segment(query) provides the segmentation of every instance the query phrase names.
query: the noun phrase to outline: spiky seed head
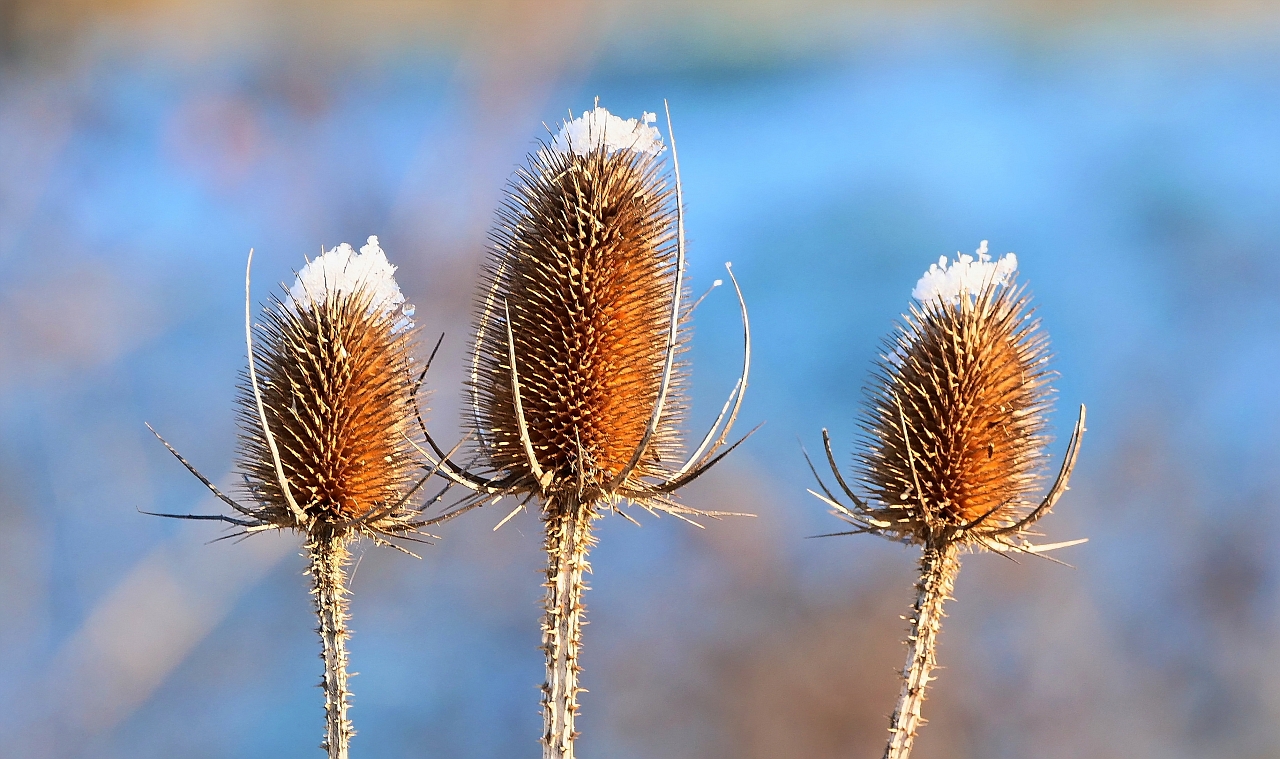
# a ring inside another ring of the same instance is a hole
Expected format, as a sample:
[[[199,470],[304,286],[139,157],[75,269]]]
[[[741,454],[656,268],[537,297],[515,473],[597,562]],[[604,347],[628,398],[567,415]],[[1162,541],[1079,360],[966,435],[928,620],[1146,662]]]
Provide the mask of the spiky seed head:
[[[983,242],[976,259],[965,255],[949,267],[945,258],[923,275],[913,294],[917,300],[885,342],[885,351],[876,368],[861,422],[866,447],[859,461],[861,477],[891,526],[883,531],[914,542],[934,545],[959,538],[981,542],[982,536],[1015,523],[1034,506],[1029,500],[1041,483],[1046,456],[1045,413],[1051,405],[1048,339],[1033,315],[1025,288],[1015,286],[1016,260],[1012,253],[993,263]]]
[[[494,472],[521,478],[526,492],[539,488],[521,439],[509,359],[507,313],[514,342],[521,404],[535,458],[550,480],[545,492],[582,490],[584,503],[612,494],[602,490],[629,464],[649,424],[662,381],[675,279],[674,208],[659,156],[664,149],[647,113],[643,121],[623,120],[599,108],[565,124],[551,143],[529,157],[527,167],[516,172],[499,213],[476,309],[476,339],[473,358],[471,419],[480,456]],[[663,462],[676,458],[681,407],[676,377],[646,455],[619,489],[633,488],[644,478],[664,474]]]
[[[255,365],[266,416],[290,493],[305,515],[304,524],[295,518],[282,489],[270,445],[264,434],[253,390],[246,373],[239,389],[240,464],[250,494],[258,502],[264,523],[312,532],[345,529],[384,534],[403,532],[414,513],[401,501],[412,486],[419,464],[413,444],[414,380],[411,376],[412,306],[407,306],[375,236],[357,254],[347,243],[328,251],[304,267],[283,299],[273,297],[256,330]]]

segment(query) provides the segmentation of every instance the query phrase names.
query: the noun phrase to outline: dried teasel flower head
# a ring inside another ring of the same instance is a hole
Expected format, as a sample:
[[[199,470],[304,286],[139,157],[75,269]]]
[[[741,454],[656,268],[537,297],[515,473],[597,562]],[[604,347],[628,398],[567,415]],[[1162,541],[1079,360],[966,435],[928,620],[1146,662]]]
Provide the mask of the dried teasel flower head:
[[[915,301],[884,344],[885,350],[874,371],[862,417],[862,452],[857,458],[857,474],[870,496],[864,500],[852,491],[836,466],[827,431],[823,430],[824,448],[837,484],[854,505],[846,506],[819,480],[823,498],[853,529],[842,534],[868,532],[922,547],[916,598],[911,614],[900,696],[891,718],[885,759],[908,759],[922,721],[921,712],[935,659],[945,602],[950,596],[966,548],[1037,554],[1085,541],[1036,546],[1027,540],[1036,521],[1050,510],[1066,489],[1084,429],[1085,411],[1083,405],[1058,478],[1038,504],[1031,497],[1042,481],[1046,460],[1045,414],[1051,409],[1048,339],[1033,314],[1025,288],[1015,285],[1017,258],[1011,253],[993,262],[983,241],[975,256],[962,255],[950,265],[944,256],[924,274],[913,291]]]
[[[656,158],[665,147],[649,119],[625,121],[599,107],[564,125],[550,145],[531,156],[528,168],[517,173],[501,211],[477,316],[476,436],[494,470],[519,476],[535,488],[541,479],[547,490],[583,487],[599,493],[625,469],[646,431],[662,382],[675,263],[672,195]],[[649,450],[630,474],[631,485],[677,454],[679,402],[671,397],[654,433]],[[513,339],[523,412],[533,459],[525,451],[512,390],[508,328]],[[670,392],[678,393],[680,374],[674,373]]]
[[[1049,341],[1032,309],[1026,288],[1016,285],[1017,258],[1011,252],[993,262],[984,241],[974,256],[962,255],[952,264],[944,257],[924,274],[913,291],[915,301],[884,344],[884,352],[875,369],[860,423],[863,449],[857,460],[858,478],[867,489],[869,505],[856,498],[854,509],[837,512],[863,529],[896,539],[936,547],[957,541],[999,550],[1036,549],[1018,538],[1053,505],[1065,487],[1083,429],[1083,409],[1060,477],[1043,500],[1035,501],[1048,461],[1045,417],[1052,405]]]
[[[470,419],[477,451],[505,492],[539,494],[552,510],[572,491],[574,504],[625,499],[660,508],[670,504],[667,495],[694,467],[679,468],[682,372],[673,359],[684,350],[683,269],[677,190],[670,185],[661,156],[667,150],[650,114],[626,121],[599,107],[571,120],[515,174],[500,212],[476,310],[476,339],[472,363]]]
[[[731,269],[728,274],[738,296],[744,327],[744,370],[712,428],[681,465],[682,372],[675,359],[688,339],[683,326],[698,303],[685,304],[682,194],[675,141],[667,118],[672,184],[661,156],[667,151],[650,114],[625,121],[598,107],[568,122],[515,174],[499,216],[476,307],[476,336],[472,356],[470,425],[475,454],[485,474],[458,467],[424,430],[424,437],[438,458],[429,461],[446,478],[475,492],[444,517],[511,494],[520,500],[500,526],[536,497],[541,508],[547,558],[542,647],[548,665],[543,689],[543,759],[573,759],[574,750],[580,647],[592,522],[608,508],[630,519],[619,507],[625,502],[680,516],[722,516],[676,503],[673,493],[717,463],[741,442],[725,445],[745,392],[750,358],[750,335],[745,304]]]
[[[411,375],[412,306],[407,305],[393,276],[395,270],[373,236],[358,253],[345,243],[308,262],[282,300],[275,297],[262,314],[252,371],[246,373],[239,391],[240,450],[238,458],[250,496],[259,505],[254,514],[262,523],[312,532],[360,531],[376,538],[410,531],[417,513],[406,501],[416,488],[420,466],[412,440],[416,383]]]
[[[251,502],[245,506],[224,494],[161,438],[172,454],[238,516],[163,514],[159,516],[222,521],[243,529],[240,535],[270,529],[293,529],[304,533],[325,670],[321,685],[325,693],[326,729],[323,745],[330,759],[346,759],[353,730],[350,720],[346,641],[349,636],[347,565],[351,540],[361,534],[409,553],[388,539],[407,539],[421,527],[443,519],[424,520],[408,501],[436,470],[421,476],[413,423],[421,421],[415,397],[423,375],[412,377],[413,306],[407,305],[375,236],[357,253],[345,243],[307,263],[282,299],[274,297],[262,314],[256,353],[249,293],[252,250],[246,272],[245,324],[248,366],[239,389],[238,408],[241,431],[238,461]]]

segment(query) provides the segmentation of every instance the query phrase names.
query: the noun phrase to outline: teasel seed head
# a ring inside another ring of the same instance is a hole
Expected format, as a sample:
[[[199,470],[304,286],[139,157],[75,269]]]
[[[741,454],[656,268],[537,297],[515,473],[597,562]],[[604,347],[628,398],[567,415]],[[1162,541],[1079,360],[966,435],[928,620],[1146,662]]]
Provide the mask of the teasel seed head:
[[[476,336],[472,356],[470,425],[477,459],[488,475],[457,466],[424,429],[423,436],[438,458],[428,460],[446,478],[475,492],[443,517],[510,495],[521,499],[507,520],[535,498],[540,500],[547,556],[542,647],[548,665],[543,689],[543,759],[572,759],[575,753],[579,660],[592,521],[607,508],[626,516],[618,507],[625,501],[680,517],[728,515],[688,508],[674,501],[674,493],[717,463],[743,440],[724,447],[747,387],[751,334],[741,290],[729,270],[743,315],[744,370],[711,429],[684,463],[679,463],[682,368],[675,359],[687,341],[686,323],[697,303],[685,306],[682,190],[674,137],[669,130],[673,188],[658,157],[667,150],[648,112],[640,119],[623,120],[598,107],[571,120],[516,173],[499,214],[476,311]]]
[[[515,175],[499,215],[476,312],[477,337],[473,359],[471,420],[481,457],[498,476],[524,483],[514,489],[546,494],[575,491],[581,503],[642,491],[644,480],[668,476],[667,462],[675,462],[680,446],[680,367],[671,373],[661,414],[639,461],[631,467],[633,455],[642,443],[663,387],[677,272],[675,208],[660,156],[665,149],[648,113],[643,121],[619,119],[600,107],[570,122]],[[511,358],[514,354],[519,403],[515,399]],[[679,331],[675,351],[682,352],[685,335]]]
[[[1028,528],[1049,510],[1065,490],[1084,429],[1083,406],[1060,474],[1043,500],[1035,501],[1048,465],[1046,419],[1053,399],[1048,338],[1034,314],[1026,288],[1016,284],[1017,258],[1012,252],[993,262],[984,241],[975,256],[962,255],[952,264],[944,257],[924,274],[913,291],[915,301],[884,343],[884,351],[873,372],[861,419],[861,452],[856,458],[856,474],[870,496],[864,501],[853,494],[837,471],[826,436],[828,459],[843,491],[855,502],[852,508],[841,506],[826,488],[826,499],[840,516],[865,531],[938,549],[955,542],[1002,551],[1040,552],[1057,546],[1034,546],[1024,540]]]
[[[898,513],[894,529],[920,543],[946,541],[972,523],[981,532],[1012,525],[1032,509],[1031,494],[1040,484],[1046,459],[1045,413],[1051,405],[1048,339],[1031,312],[1026,289],[1014,286],[1015,259],[1012,253],[994,263],[982,249],[976,262],[965,256],[948,268],[944,261],[929,270],[915,290],[916,301],[885,343],[886,352],[876,368],[861,424],[866,438],[860,473],[873,499]]]
[[[421,466],[413,443],[416,383],[411,375],[412,313],[393,277],[394,270],[373,236],[358,254],[346,243],[307,263],[282,299],[274,298],[262,314],[254,349],[254,373],[245,375],[239,390],[240,448],[238,458],[250,497],[258,504],[257,517],[262,523],[318,534],[364,533],[376,538],[410,531],[416,513],[408,502]]]

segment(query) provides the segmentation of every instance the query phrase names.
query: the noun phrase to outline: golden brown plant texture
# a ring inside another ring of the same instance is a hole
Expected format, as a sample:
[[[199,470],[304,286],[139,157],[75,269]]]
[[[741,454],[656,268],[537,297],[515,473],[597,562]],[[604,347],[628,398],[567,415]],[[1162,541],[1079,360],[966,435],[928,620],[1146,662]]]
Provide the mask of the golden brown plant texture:
[[[444,475],[478,493],[470,503],[507,495],[520,499],[516,511],[535,498],[541,505],[548,558],[543,643],[548,665],[544,694],[544,757],[573,757],[579,649],[592,521],[607,509],[619,513],[626,502],[682,517],[719,515],[680,505],[674,491],[699,476],[736,446],[725,444],[741,403],[749,357],[749,332],[743,305],[745,356],[743,373],[713,427],[687,458],[681,455],[682,371],[675,359],[687,342],[686,322],[693,308],[684,301],[684,257],[678,162],[673,189],[660,156],[666,149],[650,121],[622,120],[599,107],[570,122],[515,175],[497,221],[482,288],[477,299],[468,426],[483,475],[458,468],[428,436]]]
[[[889,529],[917,542],[932,543],[974,530],[978,536],[1015,525],[1031,509],[1030,495],[1039,484],[1045,459],[1044,413],[1050,405],[1047,336],[1029,316],[1024,291],[1002,286],[989,288],[954,305],[937,299],[914,305],[885,346],[887,357],[876,368],[869,402],[863,420],[865,453],[861,461],[861,477],[872,499],[898,512]]]
[[[421,465],[413,446],[414,384],[410,363],[411,329],[396,330],[399,311],[384,312],[371,306],[369,292],[360,292],[303,306],[276,300],[263,312],[257,372],[261,396],[283,479],[261,422],[254,390],[246,377],[240,388],[237,407],[241,431],[240,465],[262,521],[308,531],[322,528],[388,537],[411,530],[418,513],[405,498],[420,477]],[[287,484],[303,518],[298,519],[282,486]]]
[[[583,499],[594,503],[606,491],[640,495],[645,477],[669,477],[678,455],[682,373],[678,364],[671,373],[666,399],[649,444],[635,467],[629,465],[648,428],[663,385],[675,272],[674,221],[670,194],[655,158],[627,150],[608,154],[602,146],[585,154],[545,151],[532,157],[530,168],[517,174],[494,235],[495,256],[487,263],[485,289],[477,313],[475,432],[493,469],[538,484],[532,463],[535,458],[549,489],[583,490]],[[515,364],[532,458],[525,451],[513,396],[507,327],[514,339]],[[683,350],[684,335],[677,335],[676,351]]]
[[[246,506],[225,495],[165,442],[172,454],[238,515],[162,515],[223,521],[239,528],[238,536],[270,529],[292,529],[304,533],[323,652],[327,724],[323,746],[331,759],[345,759],[352,734],[347,683],[348,593],[346,575],[350,541],[363,534],[382,544],[409,536],[428,523],[411,499],[431,473],[422,474],[414,440],[418,382],[411,374],[414,332],[389,263],[373,237],[358,255],[345,244],[308,263],[284,298],[274,298],[263,312],[255,351],[246,272],[246,340],[250,361],[239,390],[238,407],[241,436],[238,462],[250,501]]]
[[[949,267],[944,260],[930,269],[915,288],[916,301],[888,339],[868,391],[869,401],[860,420],[862,451],[855,470],[869,497],[856,496],[836,466],[827,431],[823,430],[824,447],[839,488],[853,505],[846,505],[819,480],[823,500],[854,529],[841,534],[869,532],[923,548],[900,700],[892,718],[885,759],[906,759],[922,720],[921,709],[935,659],[936,641],[964,548],[983,548],[1006,553],[1038,554],[1084,541],[1035,546],[1026,539],[1036,521],[1050,511],[1066,488],[1077,455],[1085,420],[1083,405],[1058,477],[1044,497],[1034,501],[1047,462],[1045,416],[1051,405],[1048,339],[1033,314],[1025,289],[1015,286],[1016,258],[1010,253],[998,262],[989,262],[984,243],[976,260],[966,255]]]

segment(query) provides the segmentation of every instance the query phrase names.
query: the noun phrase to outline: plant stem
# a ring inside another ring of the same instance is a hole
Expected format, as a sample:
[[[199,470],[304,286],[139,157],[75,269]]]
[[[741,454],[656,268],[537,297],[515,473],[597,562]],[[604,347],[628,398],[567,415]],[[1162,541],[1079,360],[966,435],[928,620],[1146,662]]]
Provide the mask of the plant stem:
[[[348,743],[354,732],[347,716],[350,692],[347,688],[348,656],[345,644],[350,635],[346,624],[349,619],[345,569],[349,559],[345,537],[340,535],[314,535],[307,545],[309,554],[315,604],[319,622],[318,632],[322,642],[322,657],[325,667],[322,685],[324,691],[327,724],[325,738],[321,745],[327,752],[329,759],[348,759]]]
[[[546,681],[543,686],[544,733],[542,738],[544,759],[574,759],[575,721],[578,708],[577,695],[581,690],[578,686],[580,641],[585,612],[582,597],[585,586],[582,575],[590,570],[587,554],[594,541],[590,533],[591,509],[572,500],[558,509],[547,509],[545,550],[548,556],[541,647],[546,656]]]
[[[908,759],[917,731],[926,721],[920,716],[930,673],[936,662],[936,644],[944,616],[943,605],[950,596],[955,578],[959,570],[959,546],[952,541],[939,547],[925,547],[920,564],[920,578],[917,584],[917,596],[913,609],[911,631],[907,640],[908,656],[902,672],[903,684],[897,706],[891,719],[890,731],[891,735],[883,759]]]

